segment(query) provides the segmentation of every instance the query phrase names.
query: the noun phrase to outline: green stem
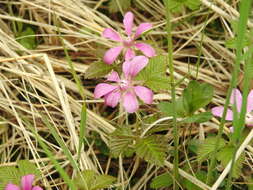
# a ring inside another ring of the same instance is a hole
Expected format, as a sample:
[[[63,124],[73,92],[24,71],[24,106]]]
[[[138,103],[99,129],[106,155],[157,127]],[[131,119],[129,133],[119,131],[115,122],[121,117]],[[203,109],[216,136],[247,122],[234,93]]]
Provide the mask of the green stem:
[[[238,75],[240,69],[240,65],[242,58],[243,43],[244,41],[246,31],[247,23],[251,1],[252,0],[243,0],[241,4],[242,5],[240,11],[240,18],[238,26],[238,36],[237,40],[236,59],[232,75],[232,77],[228,91],[223,113],[220,125],[216,139],[215,149],[211,159],[211,162],[208,170],[207,179],[207,184],[210,185],[212,177],[212,173],[215,167],[216,159],[216,155],[218,151],[219,147],[220,139],[221,139],[225,121],[225,117],[227,113],[228,107],[230,100],[231,93],[233,88],[236,88]],[[246,102],[247,95],[245,94],[247,90],[244,90],[243,95],[243,102],[242,109],[240,115],[240,120],[238,123],[237,118],[238,117],[234,117],[235,129],[234,136],[236,136],[237,137],[235,141],[236,143],[240,135],[242,127],[239,127],[244,125],[244,121],[246,112]],[[232,172],[230,172],[230,175],[227,187],[229,190],[231,182],[232,178]],[[233,167],[235,159],[235,153],[233,158],[232,163],[231,169],[233,170]],[[237,116],[236,109],[232,109],[234,110],[234,114],[232,115]],[[236,149],[235,152],[236,154],[237,147],[236,145]]]
[[[173,50],[172,35],[171,16],[169,8],[169,0],[164,0],[164,2],[166,6],[166,13],[167,31],[168,51],[168,63],[170,74],[171,89],[172,105],[172,109],[175,110],[176,110],[176,101],[175,82],[174,75],[173,56]],[[179,189],[177,182],[179,181],[179,158],[178,153],[179,137],[178,132],[177,117],[177,113],[175,112],[173,112],[173,124],[174,148],[174,158],[173,163],[174,167],[173,172],[174,178],[173,189],[175,190]]]

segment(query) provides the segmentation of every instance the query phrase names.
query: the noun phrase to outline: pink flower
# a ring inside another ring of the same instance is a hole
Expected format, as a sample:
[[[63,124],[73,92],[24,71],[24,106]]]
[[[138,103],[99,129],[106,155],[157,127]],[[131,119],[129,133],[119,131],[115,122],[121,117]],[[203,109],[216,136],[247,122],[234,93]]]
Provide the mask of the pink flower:
[[[14,184],[7,184],[7,187],[6,185],[5,190],[43,190],[42,188],[38,186],[34,186],[34,187],[32,186],[35,176],[33,174],[29,174],[24,176],[23,176],[21,180],[21,188]]]
[[[155,50],[149,45],[145,43],[138,43],[134,41],[144,32],[152,28],[152,25],[149,23],[141,23],[137,28],[135,34],[132,33],[133,24],[134,16],[132,12],[127,12],[124,17],[123,22],[126,34],[127,34],[127,38],[123,39],[117,32],[110,28],[106,28],[103,32],[103,37],[107,38],[114,41],[120,42],[120,45],[110,49],[106,52],[103,59],[105,63],[110,64],[114,62],[121,52],[123,49],[125,52],[125,60],[128,61],[134,57],[135,57],[135,53],[133,49],[134,47],[138,49],[143,52],[144,56],[151,57],[155,56]]]
[[[95,88],[94,94],[95,98],[99,98],[104,97],[105,101],[105,104],[111,107],[114,107],[122,100],[123,105],[127,112],[132,113],[136,111],[139,107],[138,103],[137,96],[144,102],[148,104],[151,104],[153,100],[153,92],[149,89],[143,86],[138,85],[138,82],[134,81],[133,79],[148,63],[148,58],[144,56],[136,56],[130,61],[125,61],[123,64],[123,77],[121,80],[117,72],[113,72],[108,76],[107,80],[110,81],[115,82],[114,84],[100,83]]]
[[[245,121],[246,125],[251,126],[253,126],[253,116],[251,113],[253,109],[253,90],[251,90],[247,98],[247,110],[246,117]],[[237,111],[239,114],[241,110],[242,100],[242,96],[239,90],[237,89],[233,89],[232,94],[230,100],[230,104],[232,105],[236,104]],[[213,108],[212,107],[212,111],[213,115],[220,117],[222,117],[223,112],[224,108],[223,106],[218,106]],[[228,109],[227,114],[225,119],[229,121],[232,121],[233,119],[233,111],[230,109]]]

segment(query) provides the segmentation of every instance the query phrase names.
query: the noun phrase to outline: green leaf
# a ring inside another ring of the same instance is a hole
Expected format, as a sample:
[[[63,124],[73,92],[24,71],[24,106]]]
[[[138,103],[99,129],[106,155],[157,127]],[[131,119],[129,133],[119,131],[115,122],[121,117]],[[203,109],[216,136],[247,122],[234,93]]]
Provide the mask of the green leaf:
[[[111,72],[113,68],[113,65],[109,65],[99,61],[95,62],[93,62],[88,68],[85,73],[85,78],[89,79],[96,78],[100,78]]]
[[[18,185],[19,187],[20,181],[20,176],[18,170],[15,166],[3,166],[5,167],[0,167],[0,189],[4,189],[5,187],[8,183],[12,183]]]
[[[166,173],[162,174],[158,176],[153,179],[152,180],[150,186],[152,188],[159,188],[168,187],[172,185],[173,183],[173,179],[170,174]]]
[[[149,87],[150,88],[155,91],[164,90],[170,89],[169,88],[169,84],[170,80],[169,79],[166,75],[166,69],[167,65],[166,56],[157,56],[149,59],[149,62],[147,66],[137,75],[136,80],[139,80],[143,82],[145,86]]]
[[[100,189],[107,188],[112,185],[116,178],[108,175],[101,175],[96,173],[95,171],[91,170],[84,170],[81,175],[74,179],[75,183],[78,187],[79,189],[84,190],[96,190]]]
[[[178,12],[182,11],[184,6],[185,6],[191,10],[195,10],[198,9],[201,4],[201,1],[199,0],[170,0],[168,1],[169,5],[169,9],[173,12]]]
[[[201,1],[199,0],[186,0],[185,4],[188,8],[192,10],[196,10],[200,7],[201,3]]]
[[[197,149],[197,157],[199,161],[204,161],[202,160],[209,159],[211,157],[213,152],[214,152],[215,148],[216,141],[216,137],[209,137],[204,140],[205,141],[200,141],[200,142]],[[226,141],[225,140],[221,138],[220,141],[218,149],[219,149],[223,148],[226,144]]]
[[[213,91],[214,91],[212,86],[208,84],[202,84],[196,81],[191,81],[183,92],[183,104],[185,109],[189,115],[191,115],[200,108],[204,107],[205,106],[209,103],[211,102],[213,95]]]
[[[127,155],[129,151],[129,146],[134,143],[133,142],[134,137],[130,128],[126,126],[124,126],[122,127],[117,129],[110,135],[110,139],[109,144],[112,156],[115,157],[119,157],[120,154]]]
[[[120,4],[120,6],[124,12],[131,6],[131,0],[110,0],[109,5],[109,12],[111,13],[115,13],[120,11],[120,10],[119,6]],[[119,5],[118,4],[119,2]]]
[[[164,164],[165,156],[166,158],[166,153],[165,153],[167,149],[166,146],[166,142],[162,136],[148,136],[150,137],[146,137],[137,139],[135,147],[136,154],[148,162],[161,166]]]
[[[194,184],[190,181],[186,179],[187,180],[183,180],[183,186],[184,186],[186,190],[201,190],[203,189]],[[199,172],[195,173],[196,178],[201,181],[204,182],[206,178],[207,174],[206,172],[202,171],[197,171]]]
[[[33,29],[31,28],[33,27],[27,27],[25,30],[18,34],[17,39],[18,37],[17,41],[26,48],[29,49],[35,49],[37,45],[36,40],[35,33]]]
[[[174,109],[173,111],[172,106],[173,108],[172,103],[166,102],[160,102],[158,106],[158,107],[162,113],[163,113],[167,116],[173,116]],[[183,100],[182,98],[178,98],[177,100],[176,98],[176,108],[177,116],[180,117],[184,117],[186,116],[186,112],[183,105]]]
[[[213,116],[211,112],[201,112],[203,113],[195,114],[194,115],[187,118],[181,121],[181,123],[202,123],[210,120]]]
[[[103,188],[107,188],[112,185],[115,180],[116,182],[116,178],[112,176],[106,175],[98,175],[96,178],[96,183],[92,186],[92,190],[103,189]]]
[[[20,160],[16,163],[18,164],[19,174],[22,176],[29,174],[34,174],[36,177],[37,178],[41,177],[40,169],[39,171],[36,166],[36,165],[27,160]]]
[[[221,149],[217,154],[217,160],[221,162],[221,165],[225,168],[229,162],[231,160],[232,160],[234,152],[234,147],[231,146],[227,146]],[[232,177],[233,176],[235,178],[239,178],[241,173],[241,170],[243,166],[243,162],[245,159],[245,155],[243,152],[236,162],[234,166],[233,173]]]
[[[178,12],[183,11],[183,8],[184,4],[182,0],[181,1],[179,0],[169,0],[168,2],[168,6],[171,11],[174,12]]]

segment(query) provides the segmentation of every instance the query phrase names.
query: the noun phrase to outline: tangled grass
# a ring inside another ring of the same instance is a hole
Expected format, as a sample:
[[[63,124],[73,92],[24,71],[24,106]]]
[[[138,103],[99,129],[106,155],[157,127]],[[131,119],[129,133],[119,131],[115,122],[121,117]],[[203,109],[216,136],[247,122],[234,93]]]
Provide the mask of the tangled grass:
[[[134,190],[149,189],[150,180],[164,171],[171,171],[173,167],[170,155],[163,167],[147,164],[135,156],[124,158],[114,159],[108,153],[108,147],[111,133],[126,119],[124,112],[105,107],[102,100],[96,100],[93,96],[93,89],[100,79],[89,79],[85,77],[86,71],[90,64],[101,59],[105,50],[114,45],[102,37],[101,33],[105,27],[112,27],[122,32],[121,18],[124,13],[121,7],[118,13],[109,14],[106,0],[32,0],[12,0],[10,1],[0,1],[0,124],[0,166],[15,166],[18,160],[27,159],[35,163],[41,172],[41,185],[46,189],[68,189],[52,162],[38,142],[36,135],[30,131],[29,125],[39,134],[40,140],[47,145],[60,165],[72,178],[78,174],[73,169],[64,149],[56,141],[52,132],[46,123],[45,118],[55,130],[71,153],[71,157],[75,160],[79,157],[78,166],[80,170],[91,169],[102,174],[113,174],[117,180],[115,187]],[[193,79],[210,84],[215,88],[215,94],[208,109],[215,105],[223,105],[231,76],[232,67],[235,61],[235,52],[225,47],[226,41],[234,35],[231,25],[231,21],[239,17],[238,8],[238,1],[233,0],[229,3],[222,0],[211,1],[201,0],[202,5],[199,10],[173,14],[172,29],[174,49],[174,76],[177,80],[182,82],[176,89],[176,95],[179,96],[189,81]],[[130,9],[135,14],[137,23],[148,22],[153,23],[153,30],[148,33],[145,39],[151,43],[159,54],[165,54],[167,50],[166,40],[166,31],[165,8],[161,0],[134,0]],[[186,128],[180,128],[180,153],[181,161],[180,166],[189,165],[196,159],[196,155],[187,155],[186,144],[192,139],[204,140],[207,134],[216,134],[220,121],[214,118],[209,121],[199,125],[192,125],[190,130]],[[156,118],[158,112],[157,105],[161,100],[171,100],[171,92],[165,90],[154,95],[154,103],[150,106],[141,106],[141,110],[147,114],[133,119],[139,120],[147,128],[155,124],[162,126],[165,120]],[[243,189],[248,177],[252,175],[253,148],[249,142],[251,135],[241,146],[240,152],[246,153],[244,164],[246,169],[240,174],[242,180],[234,184],[239,189]],[[31,36],[18,36],[16,27],[21,23],[26,27],[31,27],[35,32],[35,48],[29,49],[19,41]],[[85,130],[85,149],[79,150],[81,112],[84,102],[87,108],[87,118]],[[198,179],[192,169],[185,171],[181,167],[179,175],[197,185],[202,189],[212,189],[207,185]],[[81,80],[82,88],[76,84],[72,73],[76,73]],[[228,172],[220,170],[220,177],[216,184],[220,184]],[[167,134],[168,142],[172,142],[172,130],[168,130]],[[252,27],[252,23],[249,19],[247,27]],[[229,129],[225,127],[224,134],[229,133]]]

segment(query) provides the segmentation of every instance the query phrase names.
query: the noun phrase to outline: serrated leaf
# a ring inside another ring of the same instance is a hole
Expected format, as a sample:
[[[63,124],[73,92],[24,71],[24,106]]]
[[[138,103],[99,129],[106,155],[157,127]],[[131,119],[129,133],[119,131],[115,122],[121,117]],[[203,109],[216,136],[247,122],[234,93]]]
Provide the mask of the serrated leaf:
[[[119,3],[123,11],[126,11],[131,5],[131,0],[110,0],[109,5],[109,12],[111,13],[115,13],[120,11],[120,9],[118,3]]]
[[[163,138],[162,136],[148,136],[150,137],[146,137],[137,139],[135,146],[135,150],[137,155],[142,158],[148,162],[161,166],[165,163],[164,162],[166,155],[166,142]]]
[[[200,108],[204,107],[205,106],[211,102],[213,95],[213,91],[214,91],[212,86],[208,84],[204,83],[202,83],[202,84],[196,81],[191,81],[183,92],[183,104],[185,109],[189,115],[191,115]]]
[[[169,79],[166,75],[166,69],[167,65],[166,56],[157,56],[149,59],[149,62],[147,66],[139,73],[135,79],[138,80],[142,81],[144,84],[146,86],[155,91],[164,90],[165,90],[169,89],[170,83],[169,85],[170,80]]]
[[[37,177],[35,178],[39,178],[41,175],[40,171],[37,169],[36,165],[27,160],[20,160],[17,162],[18,166],[19,174],[22,176],[30,174],[33,174]]]
[[[158,106],[158,107],[162,113],[163,113],[167,116],[173,116],[173,112],[174,112],[173,108],[172,103],[166,102],[160,102]],[[183,100],[182,98],[178,98],[177,100],[176,98],[176,108],[177,116],[180,117],[185,117],[186,115],[186,111],[184,109],[183,104]]]
[[[158,176],[153,179],[152,180],[150,186],[152,188],[159,188],[168,187],[172,185],[173,183],[173,179],[170,174],[166,173],[162,174]]]
[[[0,167],[0,189],[4,189],[5,187],[8,183],[12,183],[18,185],[18,187],[20,183],[20,179],[21,175],[20,177],[18,170],[15,166],[5,166],[7,167],[3,166],[5,167]]]
[[[124,126],[122,127],[117,129],[110,135],[110,139],[109,144],[111,153],[113,157],[119,157],[120,154],[127,155],[128,155],[129,151],[129,145],[133,144],[133,137],[134,139],[132,132],[130,128],[126,126]]]
[[[115,180],[116,182],[116,178],[112,176],[106,175],[98,175],[96,178],[96,183],[92,186],[92,190],[103,189],[103,188],[107,188],[112,185]]]
[[[191,10],[195,10],[198,9],[201,4],[200,0],[169,0],[169,9],[173,12],[178,12],[182,11],[183,7],[185,6]]]
[[[191,115],[193,116],[188,117],[185,119],[179,122],[184,123],[202,123],[210,120],[213,116],[211,112],[202,112],[202,113]]]
[[[85,73],[85,78],[89,79],[96,78],[100,78],[104,76],[112,71],[113,67],[112,65],[109,65],[99,61],[95,62],[93,62],[88,68]]]
[[[86,170],[82,172],[82,176],[79,176],[74,180],[76,184],[80,190],[96,190],[100,189],[107,188],[111,185],[112,185],[116,178],[108,175],[101,175],[96,173],[95,171],[91,170]]]
[[[17,41],[26,48],[29,49],[35,49],[37,45],[36,41],[35,34],[34,30],[30,27],[27,27],[25,30],[20,33],[19,33],[17,37],[21,39],[19,39]]]
[[[197,149],[197,157],[199,161],[202,161],[206,159],[209,159],[212,154],[213,153],[215,149],[216,139],[215,137],[209,137],[207,138],[203,141],[200,142]],[[226,141],[225,140],[221,138],[220,141],[218,149],[219,149],[223,148],[226,144]]]
[[[221,165],[225,168],[230,161],[231,160],[232,160],[234,152],[234,147],[231,146],[227,146],[221,149],[217,154],[217,160],[221,162]],[[240,157],[238,159],[234,165],[233,174],[232,176],[235,178],[236,178],[240,177],[241,171],[243,164],[244,159],[245,161],[245,155],[243,152]]]

